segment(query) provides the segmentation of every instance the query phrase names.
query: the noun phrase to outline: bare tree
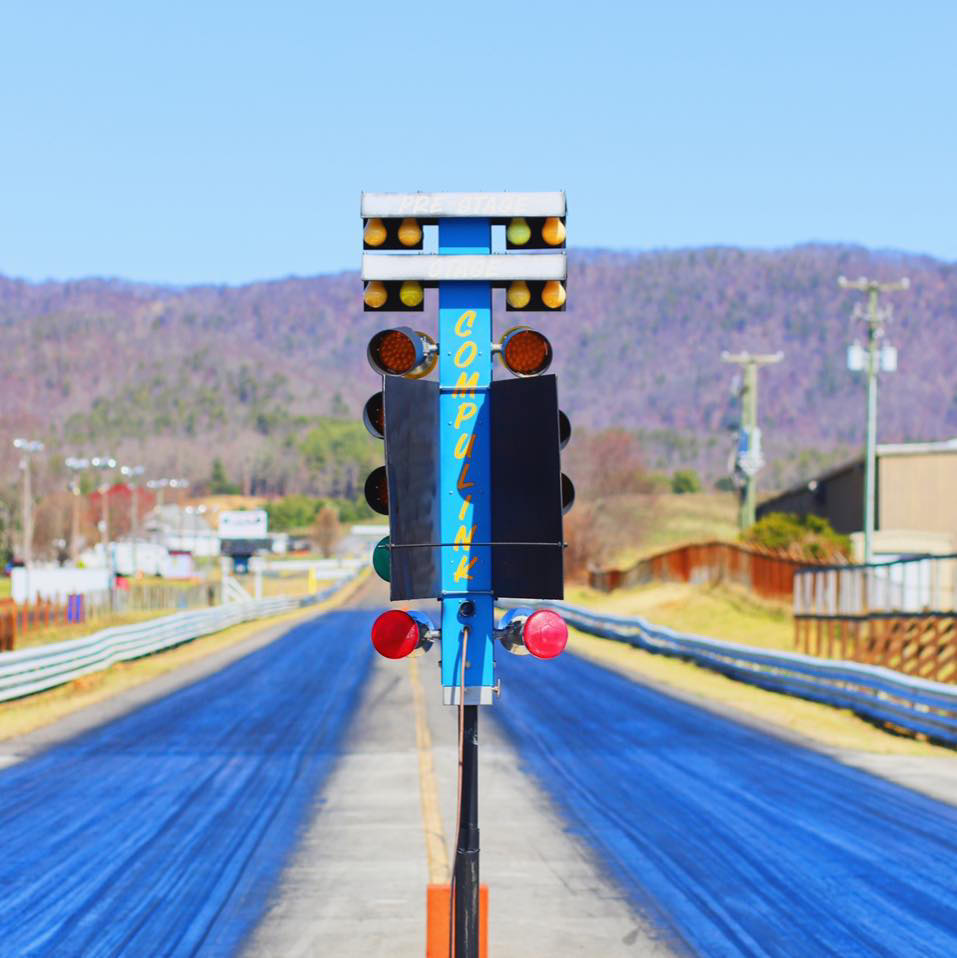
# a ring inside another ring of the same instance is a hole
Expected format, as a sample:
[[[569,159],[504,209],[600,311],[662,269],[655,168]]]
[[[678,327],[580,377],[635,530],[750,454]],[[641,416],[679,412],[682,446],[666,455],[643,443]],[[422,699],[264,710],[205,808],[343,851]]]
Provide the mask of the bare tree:
[[[324,558],[331,557],[335,547],[342,537],[342,529],[337,510],[329,504],[322,507],[312,525],[311,534],[312,540],[319,549]]]

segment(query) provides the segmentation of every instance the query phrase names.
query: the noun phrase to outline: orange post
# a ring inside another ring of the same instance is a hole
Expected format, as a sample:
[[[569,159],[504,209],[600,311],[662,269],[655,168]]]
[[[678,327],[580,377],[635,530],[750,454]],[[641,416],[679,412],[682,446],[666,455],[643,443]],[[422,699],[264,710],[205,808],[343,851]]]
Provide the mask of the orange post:
[[[428,884],[427,892],[426,958],[448,958],[450,934],[450,885]],[[479,958],[488,958],[488,885],[481,884],[479,888]]]

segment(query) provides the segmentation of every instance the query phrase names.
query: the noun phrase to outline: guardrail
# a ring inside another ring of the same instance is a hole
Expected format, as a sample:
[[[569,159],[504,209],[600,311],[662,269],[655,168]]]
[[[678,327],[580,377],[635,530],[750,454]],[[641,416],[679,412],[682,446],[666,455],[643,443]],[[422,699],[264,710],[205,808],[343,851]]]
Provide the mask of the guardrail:
[[[281,597],[232,603],[205,609],[179,613],[134,625],[111,627],[86,637],[15,651],[0,653],[0,702],[28,696],[54,687],[120,662],[138,658],[173,647],[240,623],[267,617],[323,601],[349,583],[340,582],[314,595],[293,598]]]
[[[837,660],[824,660],[803,654],[760,649],[722,640],[682,634],[642,619],[603,615],[560,602],[540,602],[539,606],[557,609],[570,625],[590,634],[623,642],[646,651],[685,659],[751,685],[851,710],[865,717],[913,733],[922,733],[936,740],[957,746],[957,686],[904,675],[884,667]]]

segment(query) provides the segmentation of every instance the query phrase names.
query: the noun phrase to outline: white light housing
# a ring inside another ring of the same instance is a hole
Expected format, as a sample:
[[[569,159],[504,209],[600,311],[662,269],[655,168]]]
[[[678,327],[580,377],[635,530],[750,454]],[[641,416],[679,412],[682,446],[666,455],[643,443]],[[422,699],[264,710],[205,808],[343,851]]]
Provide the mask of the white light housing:
[[[528,217],[564,217],[566,213],[565,194],[561,191],[550,192],[430,193],[363,193],[361,199],[361,217],[368,218],[418,217],[425,220],[440,218],[496,218],[521,216]]]
[[[367,281],[393,281],[416,280],[424,283],[459,280],[506,282],[517,280],[535,281],[566,280],[567,264],[565,253],[519,254],[465,254],[461,255],[364,253],[362,260],[362,280]]]

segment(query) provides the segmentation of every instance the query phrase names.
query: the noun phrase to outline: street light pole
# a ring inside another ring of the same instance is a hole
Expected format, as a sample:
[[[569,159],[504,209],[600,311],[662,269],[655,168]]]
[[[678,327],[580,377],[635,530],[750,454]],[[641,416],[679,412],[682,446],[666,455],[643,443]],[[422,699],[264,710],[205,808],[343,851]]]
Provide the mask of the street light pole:
[[[879,294],[884,293],[909,290],[910,282],[907,277],[891,282],[881,282],[862,277],[852,282],[842,276],[838,278],[839,288],[866,292],[868,296],[866,311],[860,303],[855,304],[852,318],[866,320],[868,339],[866,367],[867,377],[867,424],[865,458],[864,520],[864,562],[871,563],[873,556],[873,538],[875,526],[876,500],[876,454],[878,379],[880,364],[880,341],[884,334],[884,327],[891,314],[890,306],[881,308],[879,304]]]
[[[765,365],[775,364],[783,360],[783,353],[767,354],[754,354],[747,352],[735,354],[723,352],[721,358],[723,362],[738,364],[742,368],[743,380],[740,393],[741,405],[741,435],[743,442],[739,443],[735,467],[743,477],[744,482],[740,494],[739,527],[742,532],[754,524],[756,515],[756,475],[764,463],[761,451],[757,412],[758,368]]]
[[[19,465],[23,472],[22,503],[23,546],[23,559],[25,567],[29,569],[32,562],[33,519],[33,510],[31,480],[30,455],[44,451],[45,446],[41,441],[22,438],[15,438],[12,444],[24,454]]]

